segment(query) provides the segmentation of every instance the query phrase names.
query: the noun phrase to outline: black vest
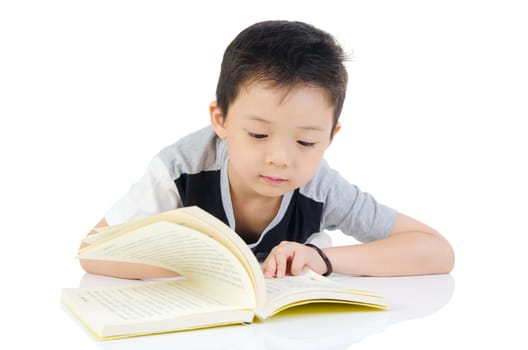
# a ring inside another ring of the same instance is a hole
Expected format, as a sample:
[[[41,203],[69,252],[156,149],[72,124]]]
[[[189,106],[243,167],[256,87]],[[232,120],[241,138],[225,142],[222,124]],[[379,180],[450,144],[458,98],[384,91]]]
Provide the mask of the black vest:
[[[266,233],[258,245],[252,248],[253,251],[257,258],[262,259],[268,255],[272,248],[284,240],[305,243],[309,236],[320,231],[320,225],[322,217],[323,204],[300,194],[297,188],[293,194],[286,210],[279,222]],[[190,206],[195,205],[200,207],[216,217],[228,225],[229,225],[222,201],[220,186],[220,170],[213,171],[205,171],[195,174],[182,174],[175,182],[184,206]]]

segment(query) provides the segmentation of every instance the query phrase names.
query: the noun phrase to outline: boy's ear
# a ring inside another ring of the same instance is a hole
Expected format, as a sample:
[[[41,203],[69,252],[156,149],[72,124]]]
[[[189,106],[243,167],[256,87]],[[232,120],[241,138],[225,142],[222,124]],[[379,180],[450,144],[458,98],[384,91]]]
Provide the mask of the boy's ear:
[[[217,101],[214,101],[210,103],[209,107],[211,124],[217,135],[221,140],[225,139],[227,135],[227,132],[224,123],[224,116],[222,111],[218,106],[218,105]]]
[[[334,130],[333,129],[332,136],[332,140],[339,131],[341,128],[341,124],[342,123],[338,122],[337,123]]]

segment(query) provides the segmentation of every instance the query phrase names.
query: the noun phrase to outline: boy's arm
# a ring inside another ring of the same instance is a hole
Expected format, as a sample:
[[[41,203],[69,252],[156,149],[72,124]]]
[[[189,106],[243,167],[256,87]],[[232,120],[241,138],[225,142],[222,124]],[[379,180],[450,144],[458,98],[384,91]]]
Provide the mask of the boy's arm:
[[[358,245],[328,248],[326,252],[334,265],[334,270],[341,273],[357,275],[382,276],[390,276],[436,274],[449,273],[454,267],[454,252],[449,242],[435,230],[420,222],[406,215],[398,214],[390,234],[386,239],[380,240]]]
[[[398,214],[390,234],[386,239],[355,245],[327,248],[323,250],[331,261],[334,272],[352,275],[383,276],[396,276],[449,273],[454,265],[454,252],[448,241],[432,228],[412,218],[402,214]],[[326,266],[315,250],[302,244],[291,242],[284,242],[273,249],[263,265],[265,277],[281,276],[286,273],[297,274],[306,266],[320,273],[326,272]]]
[[[130,279],[158,278],[179,276],[178,274],[172,271],[157,267],[142,264],[121,262],[98,260],[80,259],[80,264],[85,271],[89,273],[114,277]],[[108,225],[104,218],[94,227],[103,227]],[[79,249],[81,249],[88,245],[87,243],[83,242]],[[94,228],[88,235],[96,232]]]

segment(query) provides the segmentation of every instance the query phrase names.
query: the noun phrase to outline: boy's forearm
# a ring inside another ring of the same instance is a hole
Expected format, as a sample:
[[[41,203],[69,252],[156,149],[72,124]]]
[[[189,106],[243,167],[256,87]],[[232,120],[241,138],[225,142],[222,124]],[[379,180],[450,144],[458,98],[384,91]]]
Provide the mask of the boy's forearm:
[[[82,268],[89,273],[113,277],[131,279],[159,278],[168,277],[175,277],[180,275],[175,272],[165,269],[159,267],[142,264],[112,261],[80,259],[80,263]],[[95,228],[109,226],[104,218],[89,232],[88,236],[96,232]],[[85,248],[88,244],[83,242],[79,249]]]
[[[352,275],[373,276],[399,276],[448,273],[452,270],[454,263],[454,253],[449,243],[442,236],[419,232],[408,232],[391,236],[385,239],[362,244],[329,248],[325,250],[334,267],[334,272]]]
[[[81,259],[80,262],[83,269],[89,273],[113,277],[131,279],[161,278],[168,277],[173,277],[180,276],[176,272],[158,267],[142,264],[112,261]]]

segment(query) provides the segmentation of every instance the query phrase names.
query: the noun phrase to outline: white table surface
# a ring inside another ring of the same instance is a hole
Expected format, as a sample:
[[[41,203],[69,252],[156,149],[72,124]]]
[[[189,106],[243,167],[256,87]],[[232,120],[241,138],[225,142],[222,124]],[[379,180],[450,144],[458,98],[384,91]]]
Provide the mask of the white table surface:
[[[424,276],[384,278],[352,277],[333,274],[332,278],[353,288],[365,289],[384,294],[391,307],[390,311],[368,312],[342,312],[337,310],[319,313],[309,312],[304,315],[297,312],[286,311],[267,320],[249,325],[237,325],[108,341],[97,341],[71,316],[64,310],[59,301],[60,287],[91,286],[120,283],[138,283],[85,274],[75,267],[68,278],[62,273],[56,278],[20,276],[11,284],[3,285],[2,302],[2,322],[5,332],[2,339],[3,344],[15,344],[14,349],[37,345],[83,349],[172,349],[176,346],[183,349],[342,349],[358,347],[375,349],[383,346],[440,349],[450,346],[483,346],[488,344],[512,348],[523,348],[526,343],[523,317],[526,307],[524,300],[525,287],[504,284],[504,279],[491,275],[479,280],[467,276],[457,281],[455,274]]]

